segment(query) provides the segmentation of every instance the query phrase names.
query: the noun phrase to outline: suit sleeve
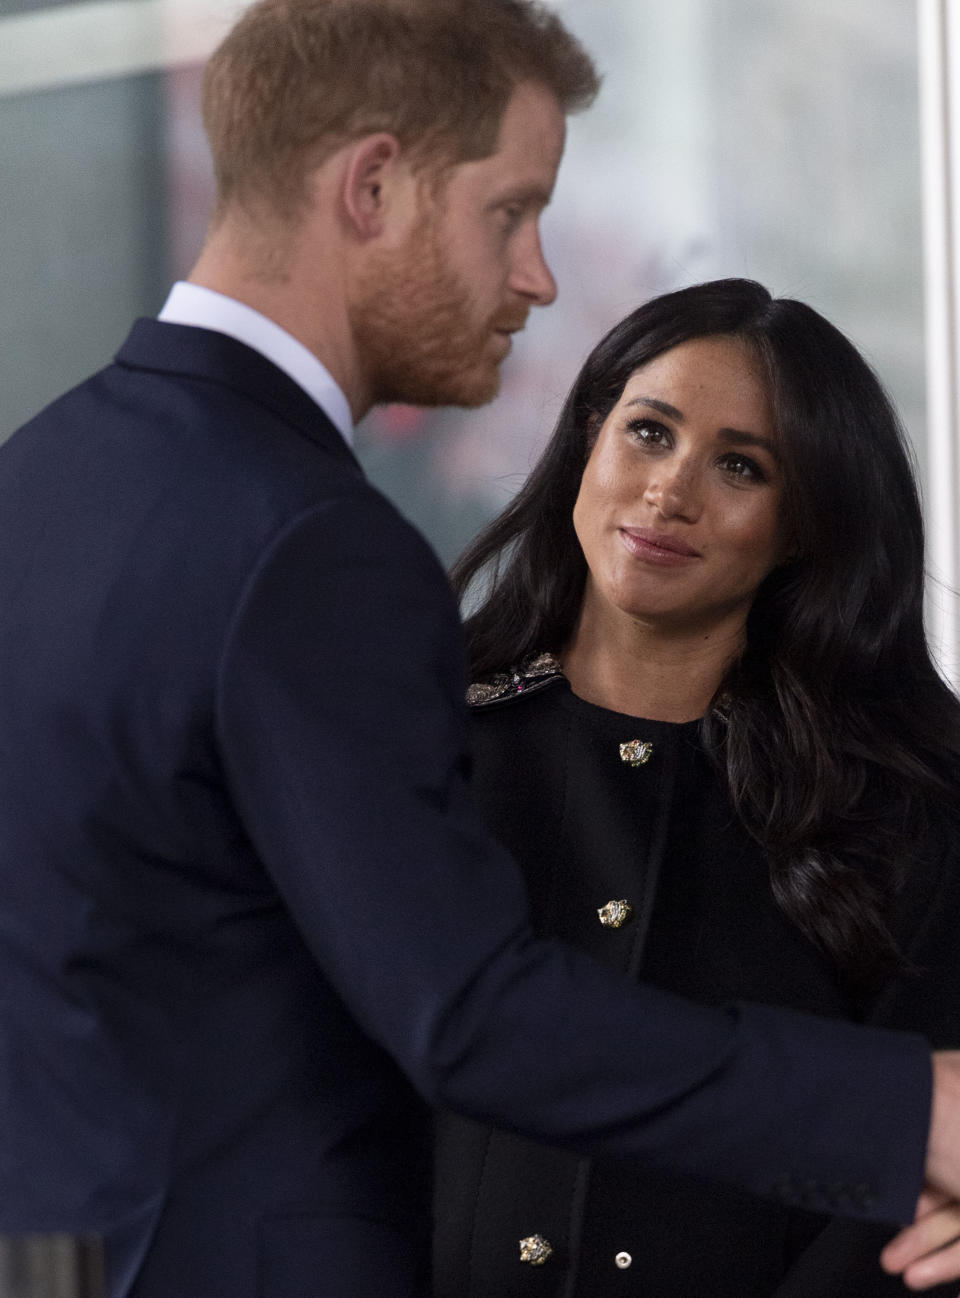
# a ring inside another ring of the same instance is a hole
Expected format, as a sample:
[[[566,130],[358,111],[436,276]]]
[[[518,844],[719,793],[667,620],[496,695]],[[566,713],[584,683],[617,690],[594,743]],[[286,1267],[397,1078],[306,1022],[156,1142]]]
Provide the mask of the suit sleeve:
[[[710,1011],[652,989],[627,985],[576,952],[531,936],[520,872],[482,829],[469,799],[461,642],[456,612],[445,578],[423,541],[372,492],[312,509],[294,520],[262,555],[236,611],[221,662],[218,699],[219,738],[229,784],[244,826],[322,970],[365,1031],[392,1055],[428,1102],[586,1153],[640,1158],[737,1183],[768,1197],[877,1220],[911,1219],[922,1176],[930,1102],[930,1053],[921,1039],[750,1006]]]

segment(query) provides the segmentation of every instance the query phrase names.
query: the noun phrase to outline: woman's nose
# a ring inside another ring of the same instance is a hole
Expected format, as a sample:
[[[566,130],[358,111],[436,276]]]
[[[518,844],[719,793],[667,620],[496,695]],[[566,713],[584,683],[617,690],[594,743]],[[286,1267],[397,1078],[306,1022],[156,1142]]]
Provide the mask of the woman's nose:
[[[645,498],[664,518],[679,517],[692,520],[699,516],[701,508],[700,491],[694,466],[674,463],[670,466],[660,465],[660,471],[650,481],[645,492]]]

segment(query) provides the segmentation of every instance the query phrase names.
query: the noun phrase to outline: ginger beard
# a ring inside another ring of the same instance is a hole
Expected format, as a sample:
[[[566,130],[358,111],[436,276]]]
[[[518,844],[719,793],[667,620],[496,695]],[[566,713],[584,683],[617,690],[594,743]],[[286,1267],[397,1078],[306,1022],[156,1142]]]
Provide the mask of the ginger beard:
[[[477,407],[495,398],[500,386],[500,364],[510,349],[501,332],[522,329],[528,312],[524,304],[512,308],[504,304],[482,318],[468,287],[452,267],[441,234],[441,221],[433,214],[413,232],[404,248],[377,256],[359,282],[351,311],[353,333],[376,403],[396,402],[431,407],[446,405]]]

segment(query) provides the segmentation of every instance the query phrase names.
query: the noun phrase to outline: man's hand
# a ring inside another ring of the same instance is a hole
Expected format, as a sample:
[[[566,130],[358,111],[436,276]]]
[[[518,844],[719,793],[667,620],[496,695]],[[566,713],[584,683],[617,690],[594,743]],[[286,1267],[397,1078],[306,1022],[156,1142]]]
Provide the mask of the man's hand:
[[[928,1190],[920,1198],[915,1222],[903,1230],[886,1246],[881,1255],[881,1265],[891,1274],[901,1273],[906,1287],[919,1290],[960,1278],[960,1202],[939,1191]]]
[[[916,1219],[889,1243],[881,1255],[881,1263],[888,1272],[901,1273],[906,1287],[919,1290],[960,1278],[960,1051],[936,1052],[933,1057],[933,1095],[926,1169],[928,1188],[919,1200]]]
[[[933,1093],[930,1131],[927,1150],[926,1179],[930,1185],[948,1193],[951,1197],[960,1199],[960,1051],[941,1051],[933,1054]]]

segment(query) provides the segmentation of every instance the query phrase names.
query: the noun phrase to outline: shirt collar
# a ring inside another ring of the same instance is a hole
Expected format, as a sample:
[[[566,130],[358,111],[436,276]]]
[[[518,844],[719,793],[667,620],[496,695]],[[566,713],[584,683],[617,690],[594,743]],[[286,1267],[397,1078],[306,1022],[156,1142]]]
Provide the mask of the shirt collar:
[[[181,281],[174,285],[158,317],[163,322],[206,328],[229,336],[256,350],[294,380],[320,407],[341,433],[348,445],[353,443],[353,421],[349,405],[342,390],[319,359],[301,343],[275,322],[252,308],[232,298],[205,287]]]

